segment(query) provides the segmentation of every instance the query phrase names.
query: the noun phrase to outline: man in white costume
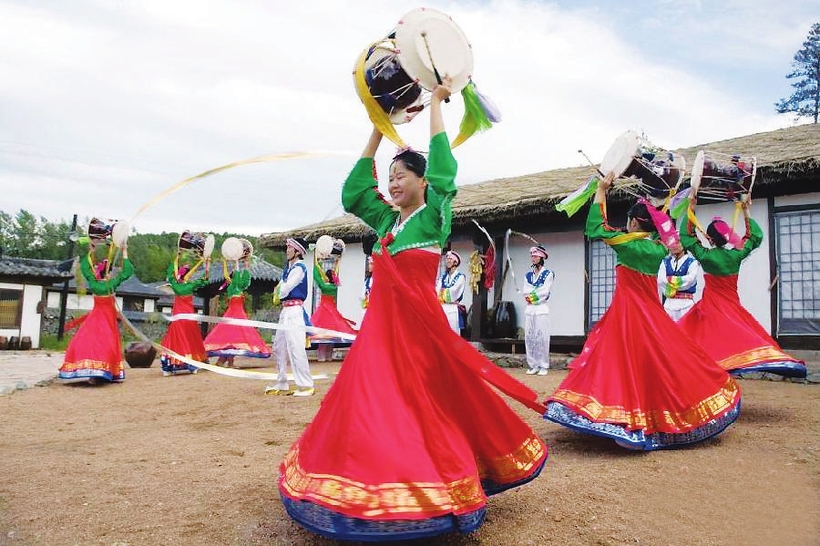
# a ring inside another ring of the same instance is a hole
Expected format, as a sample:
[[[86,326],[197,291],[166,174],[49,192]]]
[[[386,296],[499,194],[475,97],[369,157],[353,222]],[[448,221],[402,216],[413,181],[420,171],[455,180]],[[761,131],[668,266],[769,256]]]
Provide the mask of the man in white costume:
[[[267,387],[264,393],[279,395],[310,396],[315,393],[313,379],[310,372],[306,349],[306,334],[304,330],[294,329],[292,330],[277,330],[273,342],[273,351],[278,367],[278,376],[276,385]],[[306,253],[306,242],[302,239],[290,239],[286,240],[286,253],[287,263],[280,282],[274,294],[274,299],[281,301],[282,307],[278,324],[303,327],[310,324],[303,305],[308,293],[308,279],[307,268],[303,260]],[[286,373],[289,361],[293,373],[296,390],[290,389]]]
[[[446,315],[451,328],[459,335],[464,327],[463,320],[463,316],[460,310],[460,305],[464,292],[466,284],[466,276],[457,270],[461,262],[461,257],[457,252],[450,250],[445,255],[445,260],[446,270],[439,279],[438,286],[438,290],[439,300]]]
[[[550,326],[548,301],[554,279],[554,273],[545,267],[544,263],[548,256],[546,249],[541,244],[530,248],[532,267],[526,274],[523,290],[527,305],[525,311],[525,346],[528,369],[526,373],[530,375],[547,375],[550,364],[549,350],[550,346]]]
[[[697,277],[701,270],[699,262],[688,252],[684,250],[679,242],[670,247],[670,254],[661,262],[657,276],[657,282],[666,312],[676,323],[695,305],[694,297],[697,287]]]

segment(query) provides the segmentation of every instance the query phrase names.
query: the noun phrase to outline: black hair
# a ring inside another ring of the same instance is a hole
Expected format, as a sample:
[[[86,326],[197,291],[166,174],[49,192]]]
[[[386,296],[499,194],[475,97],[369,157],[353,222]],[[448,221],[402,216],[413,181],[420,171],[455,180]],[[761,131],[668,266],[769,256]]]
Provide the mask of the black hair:
[[[334,284],[335,286],[335,279],[336,279],[335,275],[335,271],[333,269],[329,269],[327,270],[326,271],[326,276],[330,284]]]
[[[643,203],[635,203],[629,210],[627,214],[628,219],[633,218],[637,221],[642,231],[649,232],[656,232],[657,230],[648,211],[647,206]]]
[[[408,149],[401,152],[394,156],[390,167],[398,161],[401,161],[405,167],[419,177],[424,177],[427,165],[427,160],[421,153]]]
[[[706,231],[708,236],[713,243],[718,247],[722,247],[728,242],[724,236],[719,233],[715,225],[717,221],[712,221],[708,226]]]

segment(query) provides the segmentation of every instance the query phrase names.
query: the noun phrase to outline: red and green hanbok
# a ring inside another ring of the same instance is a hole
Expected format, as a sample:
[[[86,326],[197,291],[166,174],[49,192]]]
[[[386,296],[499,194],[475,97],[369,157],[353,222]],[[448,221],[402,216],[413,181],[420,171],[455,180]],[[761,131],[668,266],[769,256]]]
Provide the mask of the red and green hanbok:
[[[170,322],[168,329],[161,342],[162,346],[181,356],[201,362],[207,362],[208,358],[205,348],[199,324],[195,321],[189,320],[176,320]],[[174,292],[175,296],[171,315],[188,314],[195,313],[193,301],[195,291],[208,283],[208,279],[204,277],[193,281],[178,280],[174,264],[171,264],[168,269],[166,279]],[[196,372],[198,368],[174,357],[170,354],[163,352],[160,357],[162,371],[171,374],[184,371]]]
[[[257,330],[252,327],[221,322],[205,337],[204,344],[208,356],[226,357],[237,356],[260,358],[268,358],[272,355],[270,348],[265,342]],[[227,318],[248,319],[244,306],[244,292],[250,287],[251,281],[250,271],[243,269],[234,271],[227,287],[227,294],[229,298],[229,304],[223,316]]]
[[[344,207],[374,228],[383,241],[374,251],[374,275],[378,275],[361,329],[335,381],[314,418],[280,464],[279,489],[288,514],[308,530],[330,538],[368,541],[413,539],[455,531],[469,532],[482,525],[488,496],[536,478],[547,459],[547,448],[537,434],[516,414],[490,384],[541,413],[536,394],[485,358],[450,328],[434,290],[441,248],[449,235],[456,166],[445,132],[431,138],[426,203],[399,225],[399,211],[390,206],[378,191],[371,158],[360,159],[345,182],[342,197]]]
[[[759,225],[751,218],[747,219],[746,230],[742,248],[705,248],[695,234],[693,224],[688,216],[681,227],[681,242],[701,264],[704,274],[705,284],[702,298],[677,325],[692,338],[724,369],[734,374],[749,372],[767,372],[789,377],[806,377],[807,369],[804,362],[783,352],[778,344],[751,314],[743,306],[738,295],[738,276],[742,262],[751,252],[762,244],[763,233]]]
[[[118,315],[115,292],[118,286],[133,275],[134,271],[132,263],[129,259],[124,259],[121,269],[117,275],[111,278],[98,279],[93,272],[91,253],[87,253],[80,261],[80,269],[89,289],[94,295],[94,304],[90,312],[75,322],[81,324],[68,345],[63,363],[59,370],[58,377],[65,380],[87,379],[120,382],[125,378],[123,353],[117,319]]]

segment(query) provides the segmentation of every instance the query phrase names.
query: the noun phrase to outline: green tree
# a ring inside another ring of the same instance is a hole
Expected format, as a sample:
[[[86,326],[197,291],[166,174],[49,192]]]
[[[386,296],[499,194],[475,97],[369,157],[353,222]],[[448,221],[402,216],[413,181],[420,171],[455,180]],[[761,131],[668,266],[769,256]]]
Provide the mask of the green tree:
[[[802,117],[811,117],[816,125],[820,111],[820,23],[815,23],[812,27],[802,48],[795,55],[792,64],[793,71],[785,77],[789,79],[798,79],[791,85],[795,90],[788,99],[782,99],[774,105],[778,113],[792,112],[796,114],[796,120]]]

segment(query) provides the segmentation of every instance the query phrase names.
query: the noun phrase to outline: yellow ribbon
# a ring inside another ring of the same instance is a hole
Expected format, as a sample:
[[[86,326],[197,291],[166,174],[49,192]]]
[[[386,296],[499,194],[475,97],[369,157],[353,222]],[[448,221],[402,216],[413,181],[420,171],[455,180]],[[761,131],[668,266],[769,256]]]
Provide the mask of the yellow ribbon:
[[[647,238],[650,234],[647,232],[636,231],[638,232],[632,232],[620,234],[612,238],[602,239],[605,244],[612,246],[627,243],[635,240]]]
[[[689,220],[695,227],[697,229],[703,233],[706,233],[706,231],[699,222],[697,217],[691,205],[687,210],[687,216]]]
[[[133,225],[135,219],[146,210],[166,197],[193,182],[200,179],[237,167],[245,165],[258,163],[318,156],[326,155],[326,152],[289,152],[283,153],[273,154],[242,160],[237,161],[211,169],[199,174],[185,179],[175,184],[162,192],[138,209],[132,218],[130,223]]]

